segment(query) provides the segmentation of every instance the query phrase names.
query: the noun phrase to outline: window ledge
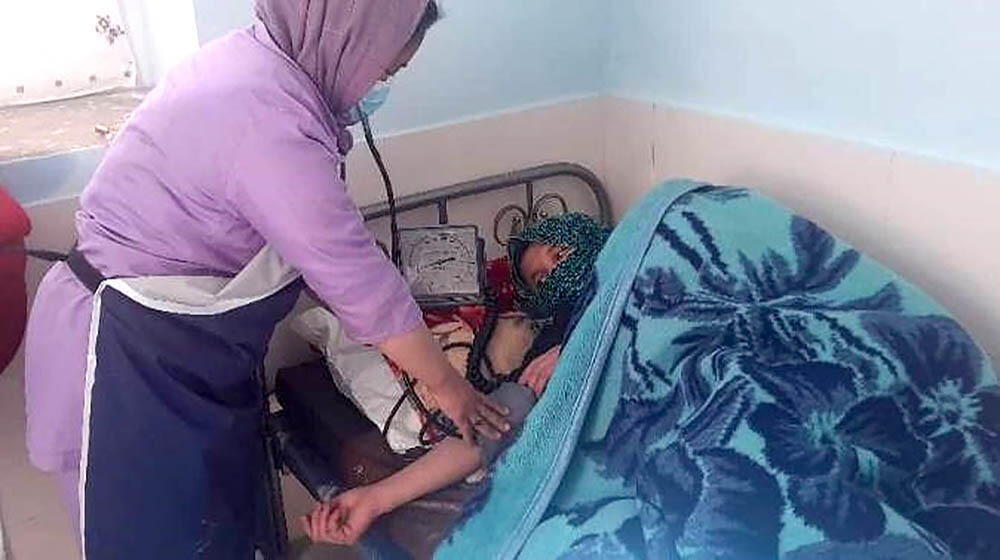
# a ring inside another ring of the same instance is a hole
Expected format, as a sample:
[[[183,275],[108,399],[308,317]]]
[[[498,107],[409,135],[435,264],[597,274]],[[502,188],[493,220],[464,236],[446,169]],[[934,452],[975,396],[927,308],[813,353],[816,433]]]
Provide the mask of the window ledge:
[[[117,128],[126,116],[134,110],[142,100],[146,91],[129,90],[108,92],[71,99],[29,105],[0,108],[0,162],[48,155],[63,152],[106,145],[109,133]]]

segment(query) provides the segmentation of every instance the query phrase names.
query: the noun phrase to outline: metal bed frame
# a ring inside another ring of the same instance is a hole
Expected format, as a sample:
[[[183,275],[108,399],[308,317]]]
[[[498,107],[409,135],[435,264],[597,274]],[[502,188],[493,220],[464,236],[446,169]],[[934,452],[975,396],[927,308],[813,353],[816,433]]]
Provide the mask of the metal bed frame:
[[[596,204],[598,221],[609,228],[612,224],[612,209],[606,189],[598,177],[586,167],[572,163],[561,162],[547,164],[467,181],[402,197],[396,200],[397,215],[428,207],[437,207],[438,224],[449,224],[448,202],[454,200],[505,189],[524,187],[524,204],[509,204],[500,208],[494,218],[492,237],[501,245],[505,245],[507,238],[529,224],[552,215],[551,204],[557,204],[558,213],[568,212],[570,206],[560,194],[552,192],[536,197],[535,184],[543,180],[564,177],[574,178],[589,190]],[[325,462],[295,430],[284,414],[265,412],[262,421],[268,464],[266,486],[269,510],[263,531],[267,534],[259,545],[264,559],[286,559],[289,551],[280,476],[280,472],[289,472],[299,480],[316,500],[330,499],[343,488],[333,476],[323,475]],[[383,559],[407,559],[408,555],[382,533],[376,523],[359,544],[366,558]],[[387,217],[389,213],[388,203],[382,202],[363,207],[361,211],[366,221]],[[268,402],[265,377],[262,370],[259,379],[263,398]],[[500,229],[509,217],[510,229],[505,232]]]
[[[578,179],[588,187],[595,200],[598,210],[597,220],[604,226],[610,226],[612,221],[610,200],[602,182],[592,171],[578,164],[562,162],[546,164],[463,182],[399,198],[396,202],[397,214],[432,206],[437,208],[439,225],[449,224],[448,201],[523,185],[525,193],[525,205],[510,204],[501,208],[494,218],[493,238],[501,245],[505,244],[505,237],[501,237],[499,227],[506,216],[511,215],[516,228],[546,217],[548,202],[558,202],[563,212],[568,211],[568,205],[563,197],[556,193],[549,193],[535,198],[535,182],[558,177],[572,177]],[[366,221],[387,217],[390,213],[387,201],[362,207],[361,211]]]

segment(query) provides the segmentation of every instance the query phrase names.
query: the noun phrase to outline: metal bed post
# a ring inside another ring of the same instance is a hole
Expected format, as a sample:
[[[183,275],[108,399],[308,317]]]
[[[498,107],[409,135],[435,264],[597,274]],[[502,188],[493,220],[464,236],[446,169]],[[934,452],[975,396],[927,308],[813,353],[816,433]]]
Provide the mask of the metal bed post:
[[[280,454],[280,445],[277,439],[278,433],[273,424],[276,418],[269,412],[269,399],[266,373],[263,366],[258,369],[257,378],[259,386],[262,411],[261,419],[262,441],[266,464],[264,476],[266,509],[262,512],[264,519],[259,519],[260,525],[257,530],[260,540],[257,547],[264,560],[283,560],[287,558],[289,545],[281,480],[282,464]]]

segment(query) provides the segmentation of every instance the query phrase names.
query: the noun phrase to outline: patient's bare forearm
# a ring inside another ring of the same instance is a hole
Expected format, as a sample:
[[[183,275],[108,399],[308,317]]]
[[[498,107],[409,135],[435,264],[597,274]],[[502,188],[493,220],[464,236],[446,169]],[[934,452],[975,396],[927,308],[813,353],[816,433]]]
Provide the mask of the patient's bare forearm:
[[[370,489],[377,502],[380,512],[385,513],[428,494],[447,487],[463,480],[481,467],[481,461],[478,448],[456,438],[447,438],[418,460],[390,477],[372,485]]]

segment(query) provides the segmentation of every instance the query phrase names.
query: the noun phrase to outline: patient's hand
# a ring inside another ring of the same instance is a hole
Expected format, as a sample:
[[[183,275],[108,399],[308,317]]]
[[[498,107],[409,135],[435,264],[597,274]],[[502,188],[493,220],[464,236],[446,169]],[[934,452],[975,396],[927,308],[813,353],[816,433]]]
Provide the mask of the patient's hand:
[[[308,537],[315,542],[326,542],[343,545],[354,545],[381,513],[375,494],[367,487],[359,487],[338,495],[331,502],[318,504],[312,513],[301,519]]]
[[[376,518],[416,499],[461,481],[481,467],[480,449],[467,441],[455,438],[446,438],[426,454],[393,475],[370,485],[356,488],[340,494],[329,503],[320,505],[308,516],[302,518],[306,532],[312,540],[349,545],[356,543],[370,527]]]
[[[556,366],[561,350],[561,346],[556,346],[534,359],[524,370],[518,382],[532,389],[538,398],[544,391],[551,376]]]

